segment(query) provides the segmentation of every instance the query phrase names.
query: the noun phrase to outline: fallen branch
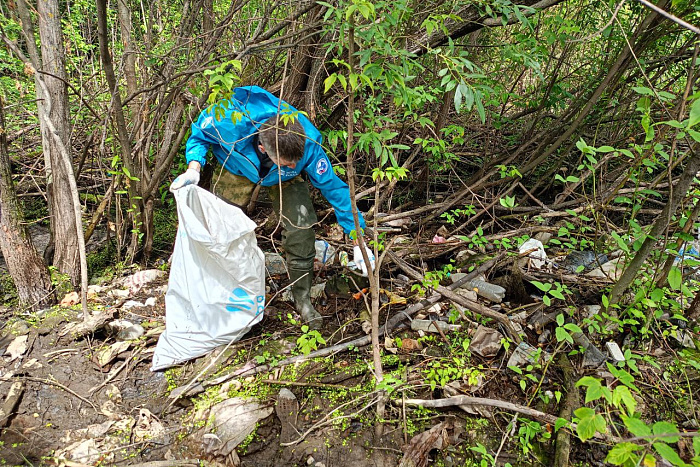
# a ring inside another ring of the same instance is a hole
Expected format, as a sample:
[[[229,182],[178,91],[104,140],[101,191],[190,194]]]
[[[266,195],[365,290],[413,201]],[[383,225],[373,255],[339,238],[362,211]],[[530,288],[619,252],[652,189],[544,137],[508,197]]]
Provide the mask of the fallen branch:
[[[566,354],[561,352],[559,355],[559,365],[563,371],[564,381],[564,386],[566,390],[566,395],[559,413],[560,418],[570,420],[575,406],[578,402],[578,391],[575,385],[576,382],[573,368]],[[571,444],[570,433],[566,430],[559,430],[556,435],[555,452],[553,467],[565,467],[569,465],[570,450]]]
[[[500,408],[509,411],[519,413],[540,421],[554,425],[557,421],[557,417],[528,407],[508,402],[492,399],[473,397],[461,395],[447,398],[433,400],[411,399],[407,399],[403,401],[394,401],[397,403],[402,403],[408,406],[417,406],[427,408],[441,408],[465,405],[470,406],[483,406]]]

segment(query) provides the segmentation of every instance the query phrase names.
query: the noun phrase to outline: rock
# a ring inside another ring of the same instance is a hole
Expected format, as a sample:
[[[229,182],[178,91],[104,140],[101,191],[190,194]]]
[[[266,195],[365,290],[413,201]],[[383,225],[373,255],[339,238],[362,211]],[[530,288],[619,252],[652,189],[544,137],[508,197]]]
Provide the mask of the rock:
[[[5,352],[6,355],[9,355],[9,359],[8,362],[12,362],[22,356],[27,351],[28,345],[28,336],[26,335],[16,337],[11,343],[10,343]]]
[[[287,274],[287,269],[285,260],[282,256],[276,253],[269,252],[265,252],[265,265],[266,271],[268,276],[277,275]]]

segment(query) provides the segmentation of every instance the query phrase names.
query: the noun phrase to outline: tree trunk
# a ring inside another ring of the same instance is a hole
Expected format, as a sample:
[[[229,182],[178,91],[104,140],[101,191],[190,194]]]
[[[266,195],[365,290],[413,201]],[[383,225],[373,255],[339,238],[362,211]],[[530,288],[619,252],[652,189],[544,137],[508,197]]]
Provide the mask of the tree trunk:
[[[53,264],[63,273],[68,274],[73,284],[78,285],[80,278],[80,264],[78,252],[78,240],[76,230],[76,220],[73,211],[72,194],[68,175],[61,160],[61,150],[58,143],[54,137],[46,137],[44,141],[44,153],[48,153],[47,188],[51,194],[49,210],[51,217],[51,227],[55,253]],[[42,70],[46,72],[42,77],[48,92],[51,103],[49,117],[64,147],[70,150],[70,139],[71,125],[69,116],[65,64],[58,4],[56,0],[37,0],[38,22],[41,44]]]
[[[23,220],[12,177],[4,117],[2,97],[0,95],[0,247],[10,274],[15,284],[21,307],[34,311],[51,306],[55,303],[55,295],[52,289],[51,280],[46,266],[42,258],[37,252],[29,236]]]

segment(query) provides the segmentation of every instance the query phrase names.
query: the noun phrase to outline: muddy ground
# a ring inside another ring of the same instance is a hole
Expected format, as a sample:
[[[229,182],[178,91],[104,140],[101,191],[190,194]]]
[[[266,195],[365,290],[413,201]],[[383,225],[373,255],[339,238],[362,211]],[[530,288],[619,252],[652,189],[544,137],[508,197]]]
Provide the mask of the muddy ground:
[[[208,386],[198,393],[173,399],[172,395],[194,380],[210,381],[220,375],[275,363],[299,353],[295,341],[301,333],[291,304],[277,300],[266,310],[263,322],[223,353],[213,352],[217,359],[213,366],[211,355],[168,372],[150,372],[151,356],[164,325],[164,295],[166,280],[165,275],[132,294],[116,283],[93,294],[89,304],[112,319],[125,319],[142,326],[145,334],[124,344],[107,326],[77,338],[66,332],[70,323],[80,323],[78,305],[16,316],[8,308],[4,314],[4,357],[0,363],[0,394],[7,394],[11,385],[21,383],[21,393],[2,432],[0,452],[1,465],[133,465],[164,466],[172,465],[315,466],[478,465],[485,457],[472,448],[482,446],[497,457],[497,465],[549,465],[553,443],[541,435],[529,441],[529,452],[525,452],[517,430],[507,428],[514,415],[498,411],[471,415],[457,408],[435,409],[406,408],[397,403],[387,405],[381,438],[377,434],[370,346],[354,347],[331,355]],[[421,379],[432,360],[449,356],[449,348],[440,336],[420,339],[418,333],[406,329],[395,334],[406,341],[424,342],[419,348],[387,353],[384,372],[401,371],[412,387],[405,397],[440,398],[442,393]],[[324,294],[316,303],[324,315],[324,334],[330,346],[364,336],[360,315],[362,304],[349,293],[338,290]],[[514,377],[505,371],[507,356],[503,351],[494,359],[475,359],[487,376],[473,395],[521,403],[527,402]],[[243,401],[243,412],[257,410],[263,415],[240,443],[227,443],[237,422],[213,415],[227,400]],[[280,446],[282,425],[274,408],[281,388],[290,389],[300,403],[289,446]],[[604,453],[587,450],[576,453],[582,465],[600,465]],[[556,407],[539,405],[538,409],[556,414]],[[421,433],[428,437],[430,428],[437,430],[421,445]],[[556,373],[546,383],[558,388]],[[395,312],[385,306],[382,319]],[[26,335],[25,346],[16,341]]]

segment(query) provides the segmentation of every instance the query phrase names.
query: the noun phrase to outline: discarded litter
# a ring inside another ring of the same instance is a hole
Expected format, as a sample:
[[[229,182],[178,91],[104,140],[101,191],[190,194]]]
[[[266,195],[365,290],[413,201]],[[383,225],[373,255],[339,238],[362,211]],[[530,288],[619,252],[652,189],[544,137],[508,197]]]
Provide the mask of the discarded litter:
[[[507,363],[508,367],[514,366],[515,367],[519,367],[525,364],[533,364],[543,359],[547,360],[550,355],[540,349],[534,347],[525,342],[521,342],[514,350],[514,351]]]
[[[586,276],[592,277],[596,277],[607,278],[613,281],[617,281],[621,276],[623,272],[624,268],[624,257],[618,257],[607,262],[603,264],[599,267],[587,273]]]
[[[530,238],[520,246],[519,251],[521,255],[529,252],[527,255],[528,260],[527,265],[533,268],[538,269],[542,268],[545,264],[547,257],[542,242],[534,238]]]
[[[620,363],[625,361],[625,357],[617,343],[613,341],[606,342],[606,346],[608,353],[615,363]]]
[[[567,271],[571,273],[577,273],[590,270],[594,267],[602,265],[608,262],[608,257],[604,254],[597,254],[593,251],[585,250],[583,251],[573,251],[569,253],[559,266]]]
[[[320,239],[315,241],[315,248],[316,252],[314,260],[314,265],[321,266],[326,264],[330,265],[334,263],[335,257],[335,253],[336,249],[326,241]]]
[[[415,331],[420,331],[438,333],[441,331],[444,332],[452,331],[461,329],[461,325],[453,325],[442,321],[428,320],[423,320],[415,319],[411,321],[411,329]]]
[[[482,279],[476,278],[465,283],[461,288],[474,290],[480,296],[494,303],[501,303],[505,296],[506,289],[497,285],[489,283]],[[463,273],[455,273],[450,276],[453,284],[467,275]]]
[[[495,330],[483,326],[479,326],[476,331],[470,343],[469,350],[483,357],[488,358],[496,356],[502,347],[502,334]]]

